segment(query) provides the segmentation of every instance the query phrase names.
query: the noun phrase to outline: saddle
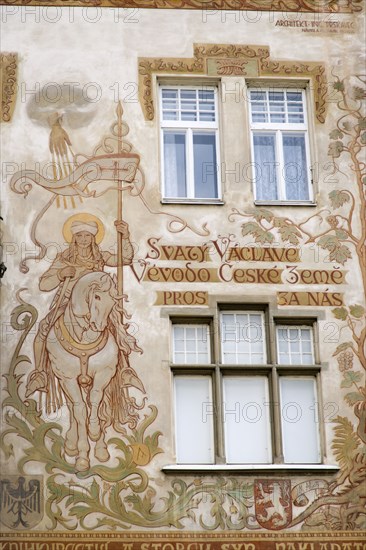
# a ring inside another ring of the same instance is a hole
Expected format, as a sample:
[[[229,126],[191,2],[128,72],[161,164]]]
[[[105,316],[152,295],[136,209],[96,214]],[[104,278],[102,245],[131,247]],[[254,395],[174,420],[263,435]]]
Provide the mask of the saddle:
[[[92,385],[92,379],[88,374],[88,368],[89,358],[103,349],[107,342],[109,334],[106,328],[96,341],[89,343],[81,343],[77,341],[72,337],[64,323],[64,317],[62,314],[54,325],[54,330],[58,341],[65,351],[66,351],[79,359],[80,363],[80,373],[77,379],[80,386],[86,389]]]

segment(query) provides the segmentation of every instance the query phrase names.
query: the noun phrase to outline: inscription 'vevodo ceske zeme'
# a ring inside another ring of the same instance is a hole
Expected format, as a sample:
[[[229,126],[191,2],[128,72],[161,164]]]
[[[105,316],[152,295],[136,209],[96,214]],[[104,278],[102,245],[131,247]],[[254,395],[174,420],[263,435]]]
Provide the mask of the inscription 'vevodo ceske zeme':
[[[264,269],[246,268],[237,268],[230,264],[226,263],[221,265],[219,269],[202,267],[191,267],[191,263],[187,262],[185,266],[181,267],[163,267],[154,265],[148,268],[144,276],[144,281],[150,282],[197,283],[229,282],[267,284],[281,284],[281,278],[282,270],[274,268]]]

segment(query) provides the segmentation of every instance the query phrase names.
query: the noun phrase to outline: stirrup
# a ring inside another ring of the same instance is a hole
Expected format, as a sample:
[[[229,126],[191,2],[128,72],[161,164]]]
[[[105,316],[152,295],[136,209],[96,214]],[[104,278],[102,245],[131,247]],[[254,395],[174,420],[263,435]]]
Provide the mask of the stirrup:
[[[27,398],[35,392],[38,391],[47,392],[47,376],[45,372],[40,371],[36,371],[31,373],[27,382],[25,397]]]

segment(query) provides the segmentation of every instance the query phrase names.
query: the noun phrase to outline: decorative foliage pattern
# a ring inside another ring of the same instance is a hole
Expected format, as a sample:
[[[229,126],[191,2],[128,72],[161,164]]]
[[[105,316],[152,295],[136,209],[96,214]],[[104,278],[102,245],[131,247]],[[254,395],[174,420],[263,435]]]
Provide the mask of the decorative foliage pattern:
[[[362,0],[323,0],[320,4],[318,0],[93,0],[92,6],[113,7],[152,9],[183,9],[202,10],[207,4],[207,9],[212,10],[231,10],[280,11],[320,13],[350,13],[362,11]],[[90,4],[90,0],[43,0],[41,5],[48,6],[54,5],[65,6],[85,6]],[[39,5],[39,0],[3,0],[2,3],[12,5]]]

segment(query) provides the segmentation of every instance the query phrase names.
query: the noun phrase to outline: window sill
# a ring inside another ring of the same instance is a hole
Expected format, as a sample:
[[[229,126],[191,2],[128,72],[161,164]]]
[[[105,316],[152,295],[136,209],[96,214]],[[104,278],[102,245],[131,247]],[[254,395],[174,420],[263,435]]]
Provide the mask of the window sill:
[[[314,207],[318,205],[315,202],[311,201],[282,201],[278,200],[274,201],[260,201],[258,200],[253,203],[257,206],[307,206]]]
[[[162,471],[167,474],[188,473],[207,473],[226,472],[242,474],[293,474],[318,474],[323,475],[336,473],[341,469],[336,465],[312,464],[225,464],[175,464],[162,466]]]
[[[165,199],[161,199],[161,204],[179,204],[200,205],[224,205],[224,201],[220,199],[212,199],[180,198],[163,198]]]

